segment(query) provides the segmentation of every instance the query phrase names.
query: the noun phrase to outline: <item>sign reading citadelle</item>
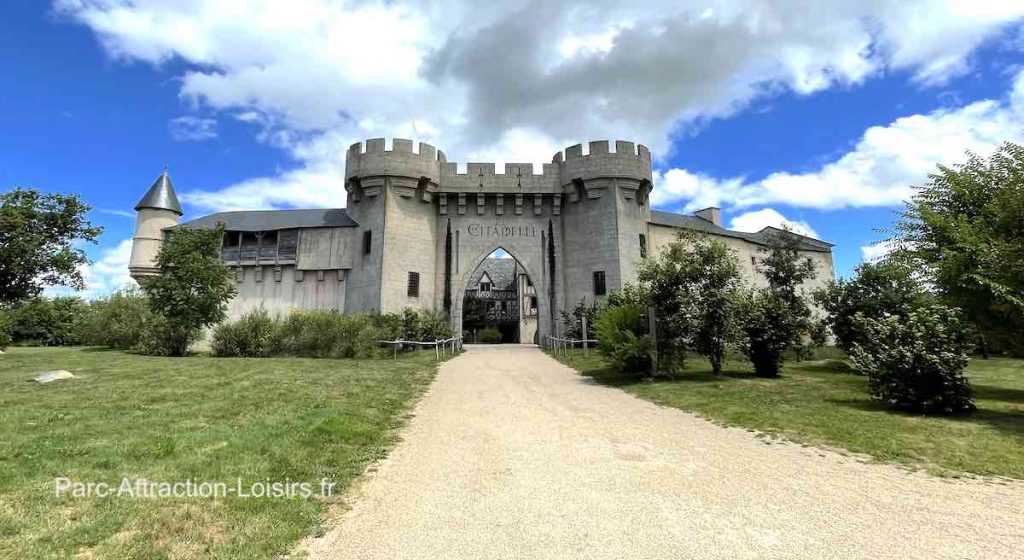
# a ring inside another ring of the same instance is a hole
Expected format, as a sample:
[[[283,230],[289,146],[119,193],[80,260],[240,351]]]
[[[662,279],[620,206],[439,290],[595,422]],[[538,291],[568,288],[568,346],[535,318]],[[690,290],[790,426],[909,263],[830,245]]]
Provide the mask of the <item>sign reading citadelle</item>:
[[[538,234],[538,227],[530,225],[518,225],[488,224],[472,223],[467,226],[467,232],[470,236],[477,237],[536,237]]]

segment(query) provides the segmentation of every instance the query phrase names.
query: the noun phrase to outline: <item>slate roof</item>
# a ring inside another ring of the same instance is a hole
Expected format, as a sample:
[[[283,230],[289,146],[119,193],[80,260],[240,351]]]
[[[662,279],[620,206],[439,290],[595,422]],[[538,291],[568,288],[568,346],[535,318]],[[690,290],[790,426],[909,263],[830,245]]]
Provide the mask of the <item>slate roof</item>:
[[[495,258],[486,258],[472,275],[468,284],[470,290],[474,290],[478,289],[480,280],[486,271],[492,282],[492,289],[505,290],[512,289],[515,281],[515,271],[516,261],[512,258]]]
[[[183,214],[181,207],[174,190],[167,171],[165,170],[158,178],[143,197],[134,208],[137,211],[143,209],[154,209],[169,210],[177,213],[179,216]]]
[[[726,229],[700,217],[653,210],[650,222],[654,224],[700,231],[710,234],[736,238],[767,246],[772,235],[785,233],[784,230],[772,227],[767,227],[755,233],[742,232]],[[800,242],[799,246],[800,250],[819,252],[830,252],[834,244],[790,232],[789,234],[798,238]]]
[[[227,230],[250,232],[326,227],[358,227],[357,223],[347,214],[346,209],[304,209],[224,212],[212,214],[181,224],[177,227],[204,228],[211,228],[222,222]]]

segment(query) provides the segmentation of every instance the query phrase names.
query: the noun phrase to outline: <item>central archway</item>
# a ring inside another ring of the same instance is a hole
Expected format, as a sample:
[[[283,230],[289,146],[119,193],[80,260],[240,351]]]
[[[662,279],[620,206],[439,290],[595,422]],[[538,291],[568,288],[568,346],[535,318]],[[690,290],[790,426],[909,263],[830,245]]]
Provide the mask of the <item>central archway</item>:
[[[467,294],[479,293],[482,271],[487,272],[486,260],[494,255],[515,264],[510,266],[514,276],[498,289],[515,290],[514,294],[500,293],[498,298],[487,298],[498,306],[495,311],[499,316],[502,312],[500,306],[502,301],[508,302],[511,297],[516,298],[517,316],[517,334],[518,342],[528,344],[540,342],[549,329],[546,318],[549,311],[549,304],[545,278],[539,257],[531,260],[529,256],[522,258],[512,250],[499,244],[483,249],[458,270],[453,279],[453,283],[456,289],[452,295],[452,327],[454,332],[465,334],[464,315]],[[473,342],[472,338],[467,338],[466,342]],[[496,289],[492,283],[491,290]]]
[[[522,265],[503,248],[499,248],[483,259],[477,268],[471,273],[464,292],[462,306],[463,334],[466,341],[476,343],[538,343],[538,302],[536,288],[532,279]]]

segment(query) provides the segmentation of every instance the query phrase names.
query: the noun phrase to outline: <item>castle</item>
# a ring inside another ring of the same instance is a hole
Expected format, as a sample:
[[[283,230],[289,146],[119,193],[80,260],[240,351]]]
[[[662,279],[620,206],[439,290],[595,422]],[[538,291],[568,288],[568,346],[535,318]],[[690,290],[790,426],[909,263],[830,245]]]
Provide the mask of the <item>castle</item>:
[[[399,312],[406,308],[449,313],[455,332],[462,332],[462,301],[479,266],[499,248],[514,258],[531,288],[535,335],[520,337],[524,342],[562,333],[560,314],[582,300],[592,302],[636,279],[637,263],[658,254],[682,230],[698,230],[723,241],[739,254],[741,268],[751,284],[764,284],[757,266],[773,227],[751,234],[723,228],[717,207],[687,215],[651,210],[649,200],[652,187],[651,154],[645,146],[625,141],[597,141],[565,148],[537,172],[532,164],[506,164],[501,173],[490,163],[468,163],[464,174],[433,145],[395,138],[389,150],[383,138],[353,144],[346,153],[345,208],[334,209],[221,212],[180,223],[182,211],[167,173],[162,174],[135,208],[137,217],[129,270],[136,279],[160,273],[153,263],[167,230],[177,227],[210,227],[224,223],[222,258],[235,272],[239,292],[229,306],[231,319],[261,306],[278,314],[294,308],[326,308],[348,313]],[[830,243],[798,235],[800,250],[816,263],[819,275],[812,283],[820,286],[834,277]]]

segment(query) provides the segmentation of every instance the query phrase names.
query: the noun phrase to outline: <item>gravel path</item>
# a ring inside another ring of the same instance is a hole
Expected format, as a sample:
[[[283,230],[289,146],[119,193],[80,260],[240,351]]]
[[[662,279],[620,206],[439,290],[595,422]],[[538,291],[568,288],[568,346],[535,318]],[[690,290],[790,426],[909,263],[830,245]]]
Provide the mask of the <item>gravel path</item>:
[[[311,559],[398,558],[660,558],[1024,558],[1024,484],[945,480],[887,465],[867,464],[830,452],[788,444],[767,444],[742,430],[721,428],[692,415],[647,403],[616,389],[599,386],[531,347],[504,346],[472,349],[441,367],[437,380],[417,408],[398,448],[347,497],[352,507],[327,534],[306,543]]]

